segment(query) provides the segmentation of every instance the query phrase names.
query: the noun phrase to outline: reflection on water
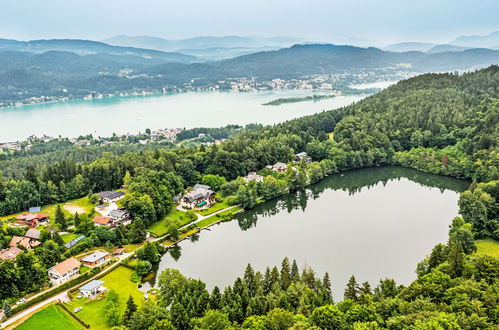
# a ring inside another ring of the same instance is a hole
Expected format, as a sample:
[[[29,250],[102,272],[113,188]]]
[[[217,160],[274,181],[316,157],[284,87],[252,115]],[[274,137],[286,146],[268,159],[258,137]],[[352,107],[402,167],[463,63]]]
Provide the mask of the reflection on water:
[[[236,277],[241,275],[248,261],[257,269],[263,270],[267,266],[277,265],[286,256],[297,261],[299,265],[308,264],[319,273],[329,272],[332,277],[334,297],[340,299],[349,276],[353,274],[361,281],[369,280],[374,287],[381,277],[391,277],[405,285],[416,277],[414,271],[416,265],[435,244],[446,241],[448,226],[457,212],[457,193],[467,188],[468,182],[447,177],[437,176],[399,167],[384,167],[351,171],[330,177],[304,191],[294,193],[262,204],[249,211],[237,215],[235,220],[212,227],[210,231],[202,231],[199,236],[190,241],[184,241],[163,256],[159,269],[169,267],[178,269],[187,276],[202,279],[210,288],[216,285],[223,287],[233,283]],[[147,290],[156,283],[154,278],[142,288]]]

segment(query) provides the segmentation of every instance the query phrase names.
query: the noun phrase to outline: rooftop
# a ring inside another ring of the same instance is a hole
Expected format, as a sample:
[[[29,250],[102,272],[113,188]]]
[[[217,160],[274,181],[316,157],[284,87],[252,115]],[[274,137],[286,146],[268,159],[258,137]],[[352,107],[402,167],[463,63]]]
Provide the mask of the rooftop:
[[[28,229],[28,230],[24,236],[33,239],[40,239],[41,234],[40,230],[34,229]]]
[[[81,259],[81,261],[92,263],[93,263],[109,255],[109,253],[104,251],[97,251],[93,253],[86,256]]]
[[[125,194],[121,191],[105,191],[98,194],[96,195],[99,197],[109,199],[114,199],[119,198]]]
[[[100,216],[95,216],[92,220],[93,222],[98,223],[103,225],[107,225],[111,220],[111,218],[110,217]]]
[[[51,268],[55,271],[60,274],[63,274],[71,270],[80,266],[80,262],[76,259],[72,257],[67,259],[62,262],[57,264]]]
[[[103,281],[97,280],[93,280],[79,288],[81,290],[90,291],[100,287],[103,283],[106,283]]]

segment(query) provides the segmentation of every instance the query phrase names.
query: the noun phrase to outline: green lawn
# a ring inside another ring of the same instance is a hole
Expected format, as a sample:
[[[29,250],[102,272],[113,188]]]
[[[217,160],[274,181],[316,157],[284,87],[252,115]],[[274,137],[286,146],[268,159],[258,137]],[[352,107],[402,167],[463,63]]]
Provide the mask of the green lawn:
[[[217,203],[213,204],[210,208],[196,211],[197,212],[202,215],[205,216],[209,215],[213,213],[229,207],[232,205],[228,205],[226,201],[224,199],[224,201]]]
[[[203,228],[208,226],[216,222],[223,220],[228,220],[232,215],[233,214],[241,210],[242,210],[242,208],[238,206],[233,208],[209,217],[196,223],[197,227]]]
[[[110,273],[99,279],[105,282],[103,286],[110,290],[115,291],[119,296],[120,307],[125,310],[127,300],[130,294],[134,297],[135,302],[139,305],[144,301],[144,294],[137,288],[137,284],[130,281],[132,270],[122,266],[119,266]],[[104,296],[101,300],[93,301],[84,298],[80,299],[76,299],[68,304],[69,309],[73,309],[77,307],[82,307],[82,310],[77,315],[86,322],[91,325],[91,329],[110,329],[106,324],[105,315],[106,298]]]
[[[67,243],[72,240],[77,238],[78,237],[82,235],[80,234],[73,234],[70,233],[66,234],[60,235],[64,243]]]
[[[165,235],[169,229],[169,225],[173,223],[178,223],[178,226],[181,227],[197,219],[197,217],[194,213],[190,212],[186,212],[180,211],[176,209],[172,209],[162,220],[158,221],[148,228],[148,231],[158,237]]]
[[[53,304],[36,313],[24,322],[14,329],[21,330],[43,329],[46,330],[58,330],[62,329],[67,330],[76,330],[85,329],[81,324],[59,306]]]
[[[490,255],[495,257],[499,257],[499,242],[492,239],[484,239],[480,240],[476,240],[475,242],[477,247],[477,254]]]
[[[72,200],[66,202],[48,205],[41,208],[41,213],[45,213],[49,215],[49,217],[54,218],[57,205],[61,206],[66,216],[69,216],[76,211],[81,214],[83,213],[87,213],[95,207],[95,205],[91,203],[87,197],[83,197],[78,199]],[[29,212],[26,209],[25,211],[10,215],[0,217],[0,221],[9,220],[7,219],[15,218],[17,215]]]

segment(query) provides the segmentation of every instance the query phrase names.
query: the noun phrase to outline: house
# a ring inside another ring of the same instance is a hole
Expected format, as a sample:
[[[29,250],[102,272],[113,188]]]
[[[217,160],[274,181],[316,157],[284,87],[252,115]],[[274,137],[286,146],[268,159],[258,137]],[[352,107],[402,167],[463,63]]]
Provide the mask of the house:
[[[79,288],[80,292],[81,295],[89,298],[101,292],[106,290],[106,288],[102,287],[102,284],[106,282],[98,280],[97,280],[93,280]]]
[[[131,218],[129,213],[124,208],[120,208],[120,209],[113,210],[109,213],[109,217],[111,218],[112,225],[113,227],[119,225],[119,224],[123,225],[127,225],[131,224]]]
[[[50,217],[46,214],[42,213],[37,214],[31,213],[24,213],[17,216],[16,215],[16,220],[18,224],[29,226],[30,228],[34,228],[38,226],[40,224],[38,223],[48,222]]]
[[[271,168],[272,170],[281,173],[286,171],[288,166],[284,163],[278,162],[271,166]]]
[[[125,248],[118,248],[113,252],[113,256],[116,256],[123,255],[125,251]]]
[[[82,258],[81,261],[84,265],[91,267],[95,267],[100,265],[109,260],[110,256],[108,252],[102,251],[96,251]]]
[[[62,262],[55,265],[48,270],[48,276],[50,280],[54,285],[58,285],[68,281],[75,277],[79,274],[80,263],[76,258],[70,257],[72,258],[67,259]]]
[[[30,250],[41,244],[41,242],[36,239],[31,239],[33,238],[27,237],[13,236],[9,244],[10,247],[16,247],[20,245],[24,247],[29,250]]]
[[[299,161],[304,160],[308,163],[312,162],[311,161],[311,157],[308,156],[306,152],[302,152],[297,154],[296,153],[294,161],[297,162],[301,162]]]
[[[116,202],[124,197],[124,192],[118,191],[105,191],[98,194],[96,195],[106,203],[112,203]]]
[[[0,251],[0,259],[3,260],[15,260],[19,254],[23,252],[22,250],[17,247],[10,247],[9,249],[5,249]]]
[[[93,223],[94,221],[95,226],[106,226],[111,227],[112,224],[111,219],[110,217],[102,216],[95,216],[92,220]]]
[[[253,182],[251,181],[258,182],[262,182],[263,180],[263,176],[259,175],[255,172],[250,172],[246,177],[245,175],[244,180],[247,182]]]
[[[215,194],[208,185],[196,184],[191,191],[185,194],[182,200],[182,206],[190,208],[206,208],[211,206],[215,201]]]
[[[39,240],[41,236],[41,234],[40,230],[34,229],[30,228],[32,229],[28,229],[24,236],[25,237],[29,238],[33,240]]]

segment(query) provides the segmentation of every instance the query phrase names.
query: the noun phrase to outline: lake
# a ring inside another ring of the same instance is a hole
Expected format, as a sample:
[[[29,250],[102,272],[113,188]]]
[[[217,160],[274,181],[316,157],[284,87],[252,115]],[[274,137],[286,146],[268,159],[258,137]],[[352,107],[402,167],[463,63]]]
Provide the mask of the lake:
[[[52,136],[75,137],[92,133],[95,136],[110,136],[114,133],[120,134],[144,132],[146,128],[154,129],[170,128],[217,127],[233,124],[245,125],[251,123],[273,124],[294,118],[344,106],[366,97],[360,90],[358,95],[341,96],[321,100],[317,102],[304,102],[283,104],[279,106],[263,106],[262,104],[278,98],[302,97],[326,92],[305,90],[278,91],[240,93],[234,92],[193,92],[178,94],[150,96],[116,97],[88,100],[80,100],[32,105],[0,109],[0,142],[23,140],[32,134],[39,136],[46,134]]]
[[[399,167],[382,167],[357,170],[331,176],[301,192],[270,201],[238,215],[235,220],[219,224],[201,232],[197,241],[185,240],[163,257],[158,269],[177,268],[186,276],[203,280],[211,290],[215,285],[221,288],[233,284],[235,278],[242,275],[247,264],[251,263],[255,270],[264,271],[266,266],[279,265],[284,257],[296,260],[301,269],[306,264],[322,276],[327,271],[331,275],[334,299],[342,300],[345,286],[350,276],[354,274],[359,282],[369,281],[374,289],[381,278],[393,278],[400,284],[407,284],[416,278],[415,270],[417,263],[430,253],[434,245],[446,242],[449,224],[458,213],[458,192],[465,190],[470,183],[452,178],[439,176]],[[154,284],[154,279],[142,287],[146,291]]]

